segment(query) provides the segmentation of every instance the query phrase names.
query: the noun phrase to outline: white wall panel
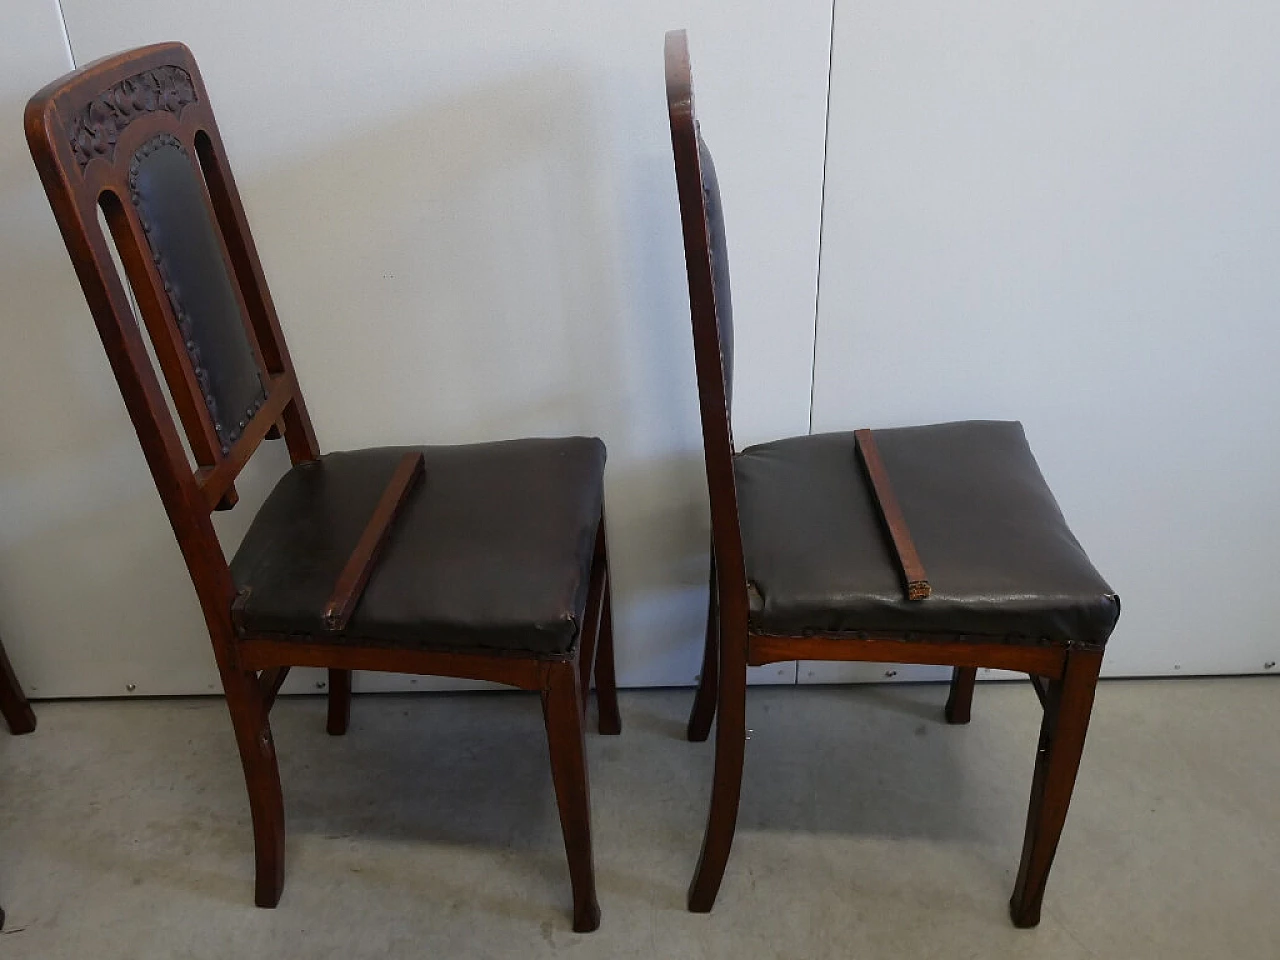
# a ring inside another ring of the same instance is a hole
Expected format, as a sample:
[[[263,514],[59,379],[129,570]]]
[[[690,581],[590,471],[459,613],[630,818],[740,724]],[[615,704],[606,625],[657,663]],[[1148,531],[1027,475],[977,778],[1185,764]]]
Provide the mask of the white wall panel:
[[[402,442],[461,442],[525,434],[596,433],[606,439],[620,681],[629,685],[689,683],[698,669],[704,612],[707,521],[682,256],[663,89],[662,32],[690,28],[704,129],[721,163],[733,258],[738,326],[737,432],[742,441],[804,431],[808,426],[830,7],[827,2],[593,3],[249,2],[190,5],[157,0],[63,0],[72,51],[79,64],[133,45],[178,38],[190,44],[201,64],[323,448]],[[0,478],[5,503],[0,554],[0,631],[37,694],[175,693],[208,690],[216,677],[193,594],[16,128],[24,98],[67,66],[49,59],[5,83],[12,129],[4,157],[24,215],[20,257],[4,257],[0,320],[7,337],[0,430],[11,433]],[[228,550],[285,461],[275,449],[250,477],[239,509],[220,521]],[[780,664],[765,676],[793,679],[794,667]],[[44,399],[54,391],[68,395],[50,410]]]
[[[1261,672],[1280,658],[1280,596],[1270,581],[1280,562],[1280,323],[1280,179],[1275,172],[1280,146],[1280,7],[1273,3],[1067,0],[938,3],[837,0],[814,404],[815,431],[986,417],[1020,419],[1072,526],[1126,605],[1104,669],[1111,675]],[[867,669],[803,665],[801,679],[868,677]]]

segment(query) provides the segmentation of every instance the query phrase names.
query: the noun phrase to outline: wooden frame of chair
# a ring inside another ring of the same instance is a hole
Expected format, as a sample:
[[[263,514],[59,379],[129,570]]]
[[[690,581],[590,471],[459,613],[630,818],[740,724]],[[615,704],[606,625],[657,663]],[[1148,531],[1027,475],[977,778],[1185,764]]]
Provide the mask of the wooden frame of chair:
[[[319,448],[197,64],[184,44],[168,43],[131,50],[90,64],[45,87],[28,103],[24,121],[31,152],[197,592],[222,681],[248,787],[256,850],[256,904],[273,908],[281,898],[284,876],[284,809],[268,713],[291,666],[329,669],[328,733],[344,734],[350,712],[351,670],[372,670],[486,680],[541,692],[555,787],[572,880],[575,931],[594,930],[599,921],[593,874],[584,729],[585,698],[594,669],[602,734],[620,732],[614,681],[609,582],[604,517],[598,527],[588,601],[588,617],[569,655],[523,656],[377,648],[238,634],[232,616],[237,592],[211,520],[212,511],[236,505],[235,479],[264,439],[283,437],[293,464],[319,459]],[[265,397],[229,445],[216,430],[161,278],[151,258],[126,179],[129,158],[160,134],[174,138],[191,158],[265,386]],[[193,470],[112,256],[113,239],[196,462]],[[111,238],[99,226],[99,210],[105,215]]]
[[[685,253],[712,528],[711,592],[702,670],[687,731],[690,741],[705,741],[717,715],[714,776],[708,821],[700,856],[687,900],[690,911],[710,912],[720,887],[735,833],[744,763],[747,667],[791,660],[868,661],[947,665],[955,668],[944,715],[950,724],[967,724],[978,667],[1000,668],[1028,673],[1044,707],[1021,862],[1010,904],[1011,920],[1021,928],[1038,924],[1048,873],[1061,835],[1082,752],[1102,657],[1102,646],[1012,645],[1002,636],[891,634],[828,637],[767,635],[753,631],[749,619],[749,596],[733,466],[734,453],[721,350],[690,64],[685,31],[672,31],[666,35],[665,55],[668,104]]]

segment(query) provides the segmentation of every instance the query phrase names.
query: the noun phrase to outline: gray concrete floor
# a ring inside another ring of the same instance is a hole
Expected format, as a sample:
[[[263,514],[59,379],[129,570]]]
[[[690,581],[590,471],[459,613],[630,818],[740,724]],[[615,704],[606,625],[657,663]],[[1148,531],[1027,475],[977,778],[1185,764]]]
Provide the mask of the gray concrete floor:
[[[715,913],[701,917],[684,912],[684,893],[699,847],[709,787],[711,748],[682,740],[689,690],[624,693],[622,738],[589,737],[602,928],[579,936],[569,928],[569,888],[536,697],[515,693],[357,697],[349,736],[327,738],[321,698],[283,699],[273,712],[289,820],[287,883],[278,910],[253,908],[251,836],[241,775],[224,706],[214,699],[37,704],[41,728],[29,738],[0,737],[0,899],[10,914],[0,945],[3,960],[74,958],[390,957],[765,958],[1279,958],[1280,954],[1280,747],[1280,687],[1274,678],[1103,683],[1076,796],[1038,930],[1013,930],[1005,906],[1016,869],[1038,723],[1035,697],[1027,684],[980,684],[969,728],[940,723],[944,686],[753,688],[749,700],[750,741],[738,839]]]

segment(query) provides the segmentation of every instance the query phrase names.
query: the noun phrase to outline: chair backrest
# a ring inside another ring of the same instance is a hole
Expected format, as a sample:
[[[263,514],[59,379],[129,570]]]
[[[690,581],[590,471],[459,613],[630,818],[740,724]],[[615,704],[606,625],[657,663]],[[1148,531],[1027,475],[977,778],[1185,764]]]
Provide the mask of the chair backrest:
[[[171,42],[124,52],[81,68],[43,89],[29,101],[24,120],[29,146],[139,439],[206,609],[229,609],[230,578],[208,514],[214,509],[230,509],[237,500],[233,481],[265,437],[284,435],[293,463],[318,458],[319,452],[199,70],[189,49]],[[194,470],[168,406],[129,299],[131,289],[195,462]],[[112,254],[112,241],[125,275],[121,277]]]
[[[746,590],[733,468],[731,413],[733,365],[733,329],[728,257],[719,187],[714,165],[696,119],[686,32],[682,30],[666,34],[665,53],[667,98],[684,243],[705,460],[711,508],[712,531],[723,610],[725,585]]]

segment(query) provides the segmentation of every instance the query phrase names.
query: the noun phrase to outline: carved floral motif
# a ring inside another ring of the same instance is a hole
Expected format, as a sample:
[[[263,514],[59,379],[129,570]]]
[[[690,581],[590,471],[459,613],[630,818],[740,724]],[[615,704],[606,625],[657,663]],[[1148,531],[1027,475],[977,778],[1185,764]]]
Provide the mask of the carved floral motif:
[[[120,133],[139,116],[158,111],[166,111],[177,115],[185,105],[196,101],[197,97],[191,75],[178,66],[163,66],[134,75],[119,82],[89,102],[71,122],[69,133],[72,149],[82,171],[95,157],[112,157]]]

